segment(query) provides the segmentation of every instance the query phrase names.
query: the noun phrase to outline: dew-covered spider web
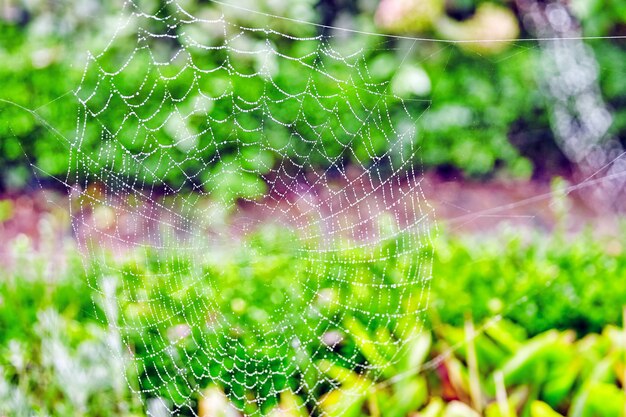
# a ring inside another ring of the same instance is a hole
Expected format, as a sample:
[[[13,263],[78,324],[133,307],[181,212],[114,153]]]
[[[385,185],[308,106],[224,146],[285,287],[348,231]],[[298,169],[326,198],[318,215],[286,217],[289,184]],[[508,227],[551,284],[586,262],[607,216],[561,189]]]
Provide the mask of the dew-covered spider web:
[[[320,32],[317,27],[259,17],[257,26],[243,25],[237,10],[213,4],[198,15],[187,12],[181,2],[169,0],[155,6],[127,0],[114,36],[104,50],[92,52],[75,95],[80,103],[67,183],[72,184],[71,219],[98,298],[105,300],[101,318],[119,333],[123,344],[112,348],[115,354],[129,357],[128,385],[146,402],[150,415],[238,415],[260,415],[279,409],[294,415],[339,415],[362,404],[363,393],[382,376],[392,375],[407,345],[419,335],[428,302],[433,214],[421,191],[416,122],[428,108],[429,101],[401,99],[365,60],[367,50],[386,47],[384,40],[344,33]]]

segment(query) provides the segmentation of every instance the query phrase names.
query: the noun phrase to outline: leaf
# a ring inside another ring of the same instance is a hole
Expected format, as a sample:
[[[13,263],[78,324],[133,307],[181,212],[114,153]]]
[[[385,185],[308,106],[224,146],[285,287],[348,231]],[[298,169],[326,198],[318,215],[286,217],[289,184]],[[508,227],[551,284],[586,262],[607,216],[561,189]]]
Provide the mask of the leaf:
[[[428,357],[432,343],[431,333],[427,331],[423,331],[416,337],[411,340],[407,345],[407,351],[402,362],[401,371],[416,371],[420,369]]]
[[[587,406],[589,402],[593,402],[592,393],[595,390],[594,385],[610,381],[612,378],[612,368],[617,359],[617,354],[613,354],[602,360],[596,364],[587,378],[574,396],[568,415],[571,417],[582,417],[587,415]],[[602,391],[599,392],[601,395]]]
[[[521,380],[527,379],[534,369],[535,362],[543,359],[548,349],[556,344],[560,336],[558,331],[548,331],[532,339],[519,348],[510,359],[506,361],[500,369],[503,373],[506,385],[518,382]]]
[[[443,415],[443,417],[481,417],[478,413],[467,405],[459,401],[451,401],[447,406]]]
[[[624,411],[625,403],[625,395],[623,391],[613,384],[596,382],[589,384],[586,388],[586,400],[582,409],[575,410],[580,411],[582,416],[587,417],[609,417],[621,415]]]
[[[358,347],[361,352],[371,364],[375,366],[379,370],[387,377],[391,377],[396,373],[393,366],[390,365],[390,361],[384,357],[378,349],[378,345],[370,336],[367,329],[354,317],[350,317],[345,320],[345,326],[347,331],[354,336],[353,338],[354,342]]]
[[[487,406],[484,411],[485,417],[516,417],[515,408],[513,405],[509,404],[508,414],[504,414],[499,406],[496,402],[493,402]]]
[[[423,376],[414,376],[414,377],[401,380],[392,385],[393,390],[393,394],[389,401],[382,410],[383,417],[403,417],[407,415],[412,411],[419,409],[425,402],[428,397],[428,391],[426,381]]]
[[[0,200],[0,223],[2,223],[6,221],[11,219],[13,216],[14,211],[13,206],[11,200]]]
[[[533,401],[531,405],[530,417],[564,417],[555,411],[547,404],[541,401]]]
[[[499,320],[485,327],[485,333],[497,342],[501,346],[511,352],[517,351],[521,346],[525,338],[519,337],[525,333],[523,329],[505,320]]]
[[[437,417],[441,416],[444,409],[444,404],[443,400],[439,397],[433,397],[425,408],[419,413],[419,417]]]
[[[301,398],[289,390],[281,392],[279,405],[273,409],[268,415],[268,417],[308,417],[309,415],[306,407]]]
[[[469,391],[469,379],[468,372],[464,365],[457,358],[451,357],[447,357],[444,361],[450,382],[457,396],[463,399],[468,399]]]
[[[341,366],[335,364],[328,360],[321,360],[317,362],[317,366],[321,371],[329,376],[336,381],[347,387],[361,387],[367,385],[371,385],[371,381],[370,381],[354,372]]]
[[[571,395],[571,391],[581,370],[581,362],[578,360],[568,360],[550,369],[550,373],[547,381],[543,389],[542,396],[547,402],[554,406],[558,405],[568,397],[568,395]]]

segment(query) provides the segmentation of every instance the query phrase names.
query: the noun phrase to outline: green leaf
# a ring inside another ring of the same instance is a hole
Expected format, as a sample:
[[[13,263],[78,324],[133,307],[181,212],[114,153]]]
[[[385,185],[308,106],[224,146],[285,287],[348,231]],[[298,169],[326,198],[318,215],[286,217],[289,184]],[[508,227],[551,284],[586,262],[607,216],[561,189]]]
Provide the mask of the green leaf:
[[[564,417],[555,411],[547,404],[543,402],[539,401],[533,401],[531,405],[530,417]]]

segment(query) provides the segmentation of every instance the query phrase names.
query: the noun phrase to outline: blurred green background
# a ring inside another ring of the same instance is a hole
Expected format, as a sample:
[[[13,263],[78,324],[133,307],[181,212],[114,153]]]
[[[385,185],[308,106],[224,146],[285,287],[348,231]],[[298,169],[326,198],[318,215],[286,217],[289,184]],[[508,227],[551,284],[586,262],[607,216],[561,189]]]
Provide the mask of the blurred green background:
[[[350,333],[342,335],[337,355],[312,355],[291,359],[289,346],[271,347],[247,333],[228,335],[240,342],[240,349],[214,353],[211,343],[222,346],[218,331],[214,336],[187,334],[186,323],[197,320],[198,305],[215,302],[211,290],[220,289],[219,308],[250,329],[264,326],[263,311],[275,288],[305,286],[315,265],[299,256],[292,238],[265,227],[247,239],[241,250],[199,263],[178,253],[153,253],[147,259],[111,260],[106,275],[77,254],[65,208],[53,204],[31,219],[31,232],[11,236],[17,213],[32,204],[30,190],[38,186],[59,187],[51,177],[91,179],[98,165],[73,165],[66,141],[74,140],[78,110],[73,93],[80,84],[88,92],[99,80],[83,76],[87,51],[103,51],[119,22],[120,1],[4,1],[0,6],[0,100],[0,204],[0,232],[4,239],[0,275],[0,412],[7,415],[96,416],[166,415],[237,416],[231,402],[249,414],[297,417],[306,415],[399,417],[404,416],[573,417],[625,415],[626,343],[622,309],[626,302],[626,256],[623,249],[626,233],[621,222],[608,237],[596,234],[592,225],[573,234],[567,230],[567,204],[553,196],[555,224],[550,230],[502,228],[481,233],[458,234],[443,221],[436,240],[413,255],[426,257],[434,250],[431,290],[425,327],[415,334],[395,334],[388,323],[368,322],[365,314],[328,311]],[[328,44],[339,48],[346,38],[330,26],[393,34],[399,37],[362,36],[363,58],[375,81],[389,85],[395,95],[386,103],[393,113],[404,101],[417,103],[419,117],[413,141],[418,148],[416,165],[430,173],[463,181],[532,181],[545,183],[555,175],[569,175],[575,169],[558,148],[550,124],[550,104],[542,94],[541,51],[537,43],[519,41],[529,36],[514,2],[458,0],[352,0],[284,1],[232,3],[268,14],[320,23],[315,26],[229,8],[228,21],[247,27],[269,27],[294,37],[326,35]],[[307,142],[278,153],[254,144],[246,155],[236,146],[221,148],[213,175],[224,161],[235,161],[247,183],[228,184],[235,197],[255,194],[264,169],[250,165],[251,155],[262,155],[263,165],[275,167],[285,156],[297,161],[305,154],[309,169],[328,169],[330,156],[341,153],[343,145],[328,140],[321,155]],[[612,134],[624,143],[626,128],[626,42],[618,38],[586,40],[598,63],[600,89],[613,114]],[[626,7],[621,1],[577,0],[569,4],[586,37],[620,36],[626,33]],[[407,275],[412,258],[390,260],[368,267],[358,263],[343,274],[356,274],[366,283],[377,283],[388,274]],[[214,159],[217,149],[199,142],[202,152],[189,159],[184,148],[167,148],[172,160],[185,160],[186,175],[207,170],[203,161]],[[209,1],[179,1],[193,15],[210,16],[224,7]],[[109,150],[99,136],[87,136],[80,148],[87,156],[96,159]],[[175,187],[186,182],[184,173],[163,168],[153,181]],[[281,85],[298,84],[298,68],[285,65],[275,74]],[[243,374],[229,371],[233,366],[245,369],[247,375],[263,375],[262,370],[279,369],[284,378],[241,380]],[[509,41],[483,44],[416,41],[404,37],[464,41],[491,36]],[[141,6],[167,15],[174,11],[172,1],[143,1]],[[297,54],[301,44],[281,35],[272,39],[283,52]],[[368,152],[356,146],[343,163],[368,165]],[[234,80],[239,93],[262,89],[262,79]],[[121,41],[100,60],[101,65],[113,64],[128,46]],[[137,292],[158,301],[148,310],[124,297]],[[127,111],[113,107],[99,122],[113,127]],[[342,302],[372,294],[353,294],[325,279]],[[124,334],[105,324],[112,316],[136,331]],[[374,136],[373,153],[386,152],[390,138]],[[376,382],[358,367],[370,363],[382,370]],[[385,240],[370,250],[394,254],[401,250]],[[163,128],[155,138],[161,143],[174,143],[176,137]],[[165,39],[156,45],[166,55],[180,46]],[[337,269],[349,263],[347,259],[316,259]],[[176,78],[172,90],[184,90],[192,74]],[[280,145],[290,136],[287,130],[276,129],[271,136]],[[230,113],[233,109],[220,103],[210,110],[214,116]],[[353,68],[337,65],[332,73],[348,78]],[[121,39],[134,40],[137,28],[130,23]],[[127,148],[139,152],[130,136],[119,138]],[[208,55],[202,63],[210,67],[224,57]],[[356,89],[345,92],[347,101],[362,100]],[[295,323],[304,334],[314,327],[309,321]],[[201,130],[203,121],[191,118],[189,129]],[[255,63],[242,59],[233,65],[250,69]],[[316,388],[298,393],[303,380]],[[335,379],[340,388],[314,382]],[[162,80],[154,74],[149,83],[162,87]],[[160,167],[157,154],[145,164]],[[264,399],[254,407],[247,397]],[[286,115],[300,110],[284,105]],[[174,333],[177,343],[161,336]],[[349,255],[366,258],[370,251]],[[190,387],[203,387],[201,397]],[[318,373],[306,371],[313,362]],[[107,155],[112,162],[124,155]]]
[[[529,178],[568,173],[568,164],[555,142],[548,117],[550,104],[541,94],[542,78],[539,49],[536,43],[514,41],[527,36],[513,2],[457,0],[437,0],[385,2],[338,0],[232,3],[266,13],[361,30],[459,41],[493,37],[510,38],[510,42],[481,44],[463,43],[453,45],[374,36],[359,37],[374,82],[390,83],[392,92],[401,100],[425,100],[413,140],[420,148],[418,162],[426,168],[453,175],[482,179],[497,177]],[[58,150],[59,134],[71,141],[75,135],[76,115],[70,106],[54,106],[54,101],[72,93],[81,84],[87,92],[97,82],[96,78],[81,81],[88,51],[96,54],[103,50],[119,22],[117,18],[122,4],[112,1],[65,1],[59,2],[6,0],[3,4],[0,37],[0,75],[3,85],[0,97],[39,112],[46,120],[53,121],[57,133],[51,132],[21,110],[4,104],[2,111],[0,154],[4,186],[18,186],[27,181],[26,157],[50,175],[62,175],[75,169]],[[598,62],[602,93],[613,113],[612,134],[623,139],[626,128],[626,86],[624,82],[626,41],[602,39],[588,42]],[[340,32],[278,19],[206,2],[185,1],[184,5],[192,14],[211,16],[211,11],[226,10],[228,19],[245,27],[262,27],[270,22],[274,30],[294,36],[329,35],[331,47],[345,42]],[[617,0],[607,2],[580,0],[572,3],[571,10],[581,22],[584,36],[609,36],[623,34],[626,17],[624,6]],[[132,21],[121,39],[99,63],[104,67],[128,46],[135,45]],[[311,145],[301,145],[302,149],[291,146],[286,156],[272,151],[267,157],[276,164],[285,156],[293,158],[312,153]],[[87,137],[81,147],[87,155],[98,156],[104,145],[100,137]],[[301,44],[284,37],[275,37],[276,49],[296,55]],[[111,127],[127,110],[114,108],[101,115],[98,122]],[[278,84],[296,83],[295,68],[283,67],[276,75]],[[263,80],[257,77],[233,88],[240,94],[257,89]],[[181,172],[163,170],[162,179],[173,184],[184,181]],[[181,90],[190,83],[191,72],[174,80],[171,91]],[[270,133],[274,142],[280,144],[288,140],[289,130],[276,129]],[[243,69],[253,64],[245,56],[234,54],[228,58]],[[220,149],[221,158],[243,158],[235,147]],[[223,58],[220,54],[204,55],[202,64],[210,67]],[[163,143],[171,143],[174,139],[167,129],[161,129],[156,139]],[[338,78],[347,77],[352,69],[346,65],[331,69]],[[331,141],[323,145],[328,156],[335,154],[343,147]],[[311,157],[312,168],[329,165],[328,157]],[[215,155],[216,148],[205,146],[205,151],[197,157],[208,161]],[[185,169],[191,174],[202,168],[201,162],[186,161]],[[374,140],[374,149],[381,153],[389,144],[383,137]],[[221,101],[210,112],[216,117],[230,110]],[[163,39],[155,48],[176,49],[180,45]],[[476,29],[496,21],[492,35]],[[179,160],[185,156],[185,150],[174,147],[172,158]],[[189,120],[191,131],[202,129],[202,120]],[[159,10],[159,2],[144,1],[143,8]],[[163,1],[162,13],[171,13],[175,6]],[[131,151],[138,146],[128,138],[120,138]],[[363,150],[355,149],[353,160],[366,157]],[[347,91],[347,101],[354,100],[359,90]],[[132,70],[126,82],[134,84]],[[300,106],[294,101],[283,106]],[[282,108],[288,114],[298,110]]]

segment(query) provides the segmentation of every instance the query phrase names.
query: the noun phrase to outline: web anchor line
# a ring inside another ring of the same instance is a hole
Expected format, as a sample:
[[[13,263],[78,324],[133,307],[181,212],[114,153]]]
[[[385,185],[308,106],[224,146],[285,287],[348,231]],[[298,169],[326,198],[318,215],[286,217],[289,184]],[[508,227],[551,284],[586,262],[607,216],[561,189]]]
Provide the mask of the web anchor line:
[[[626,190],[626,179],[621,175],[613,175],[626,172],[626,159],[621,157],[624,153],[624,149],[618,139],[611,135],[610,130],[613,120],[611,112],[604,100],[598,83],[599,69],[591,48],[583,42],[586,38],[582,36],[581,28],[564,2],[557,0],[545,4],[532,0],[517,0],[517,4],[530,31],[538,36],[542,57],[541,62],[542,68],[541,81],[546,86],[543,90],[551,109],[551,123],[559,145],[567,157],[578,166],[583,177],[590,178],[604,172],[603,180],[592,191],[596,209],[602,212],[608,208],[623,212],[626,208],[626,201],[623,197]]]

